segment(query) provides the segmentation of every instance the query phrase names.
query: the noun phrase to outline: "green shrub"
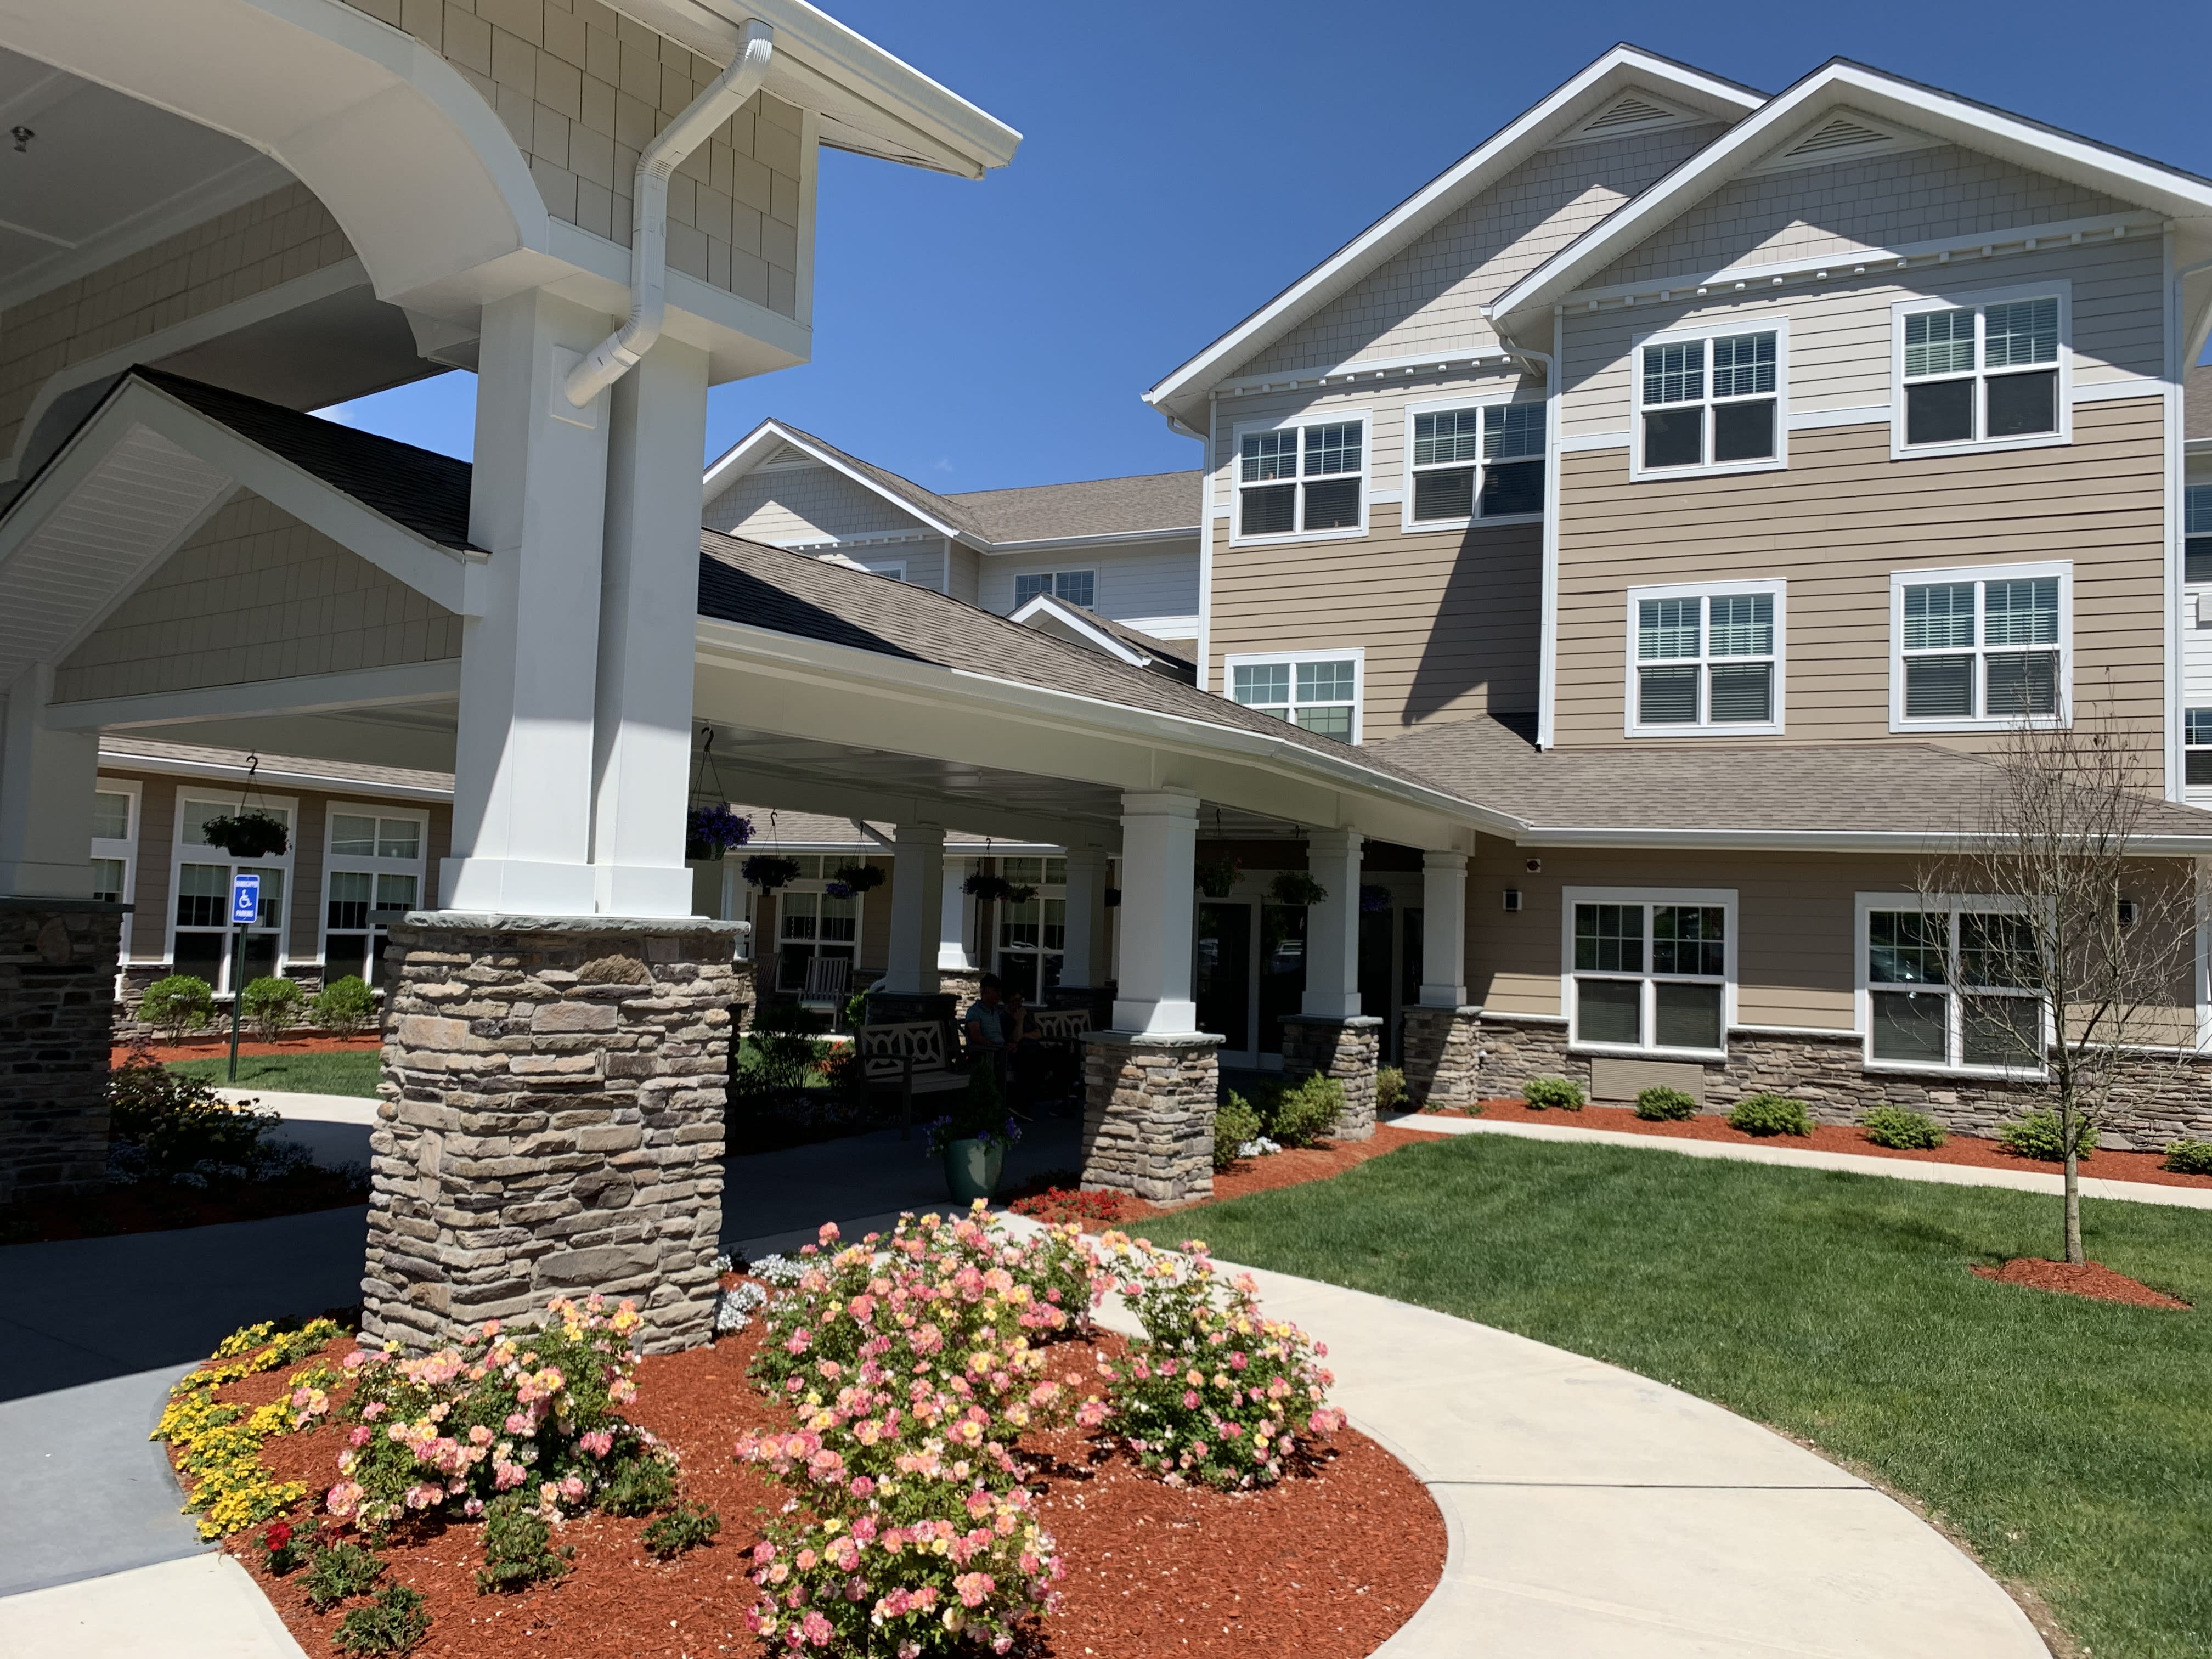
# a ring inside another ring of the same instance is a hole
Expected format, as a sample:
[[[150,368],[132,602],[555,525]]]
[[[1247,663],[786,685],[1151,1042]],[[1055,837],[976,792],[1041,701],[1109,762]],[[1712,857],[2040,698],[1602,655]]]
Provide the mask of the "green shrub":
[[[647,1456],[626,1463],[602,1489],[597,1501],[598,1507],[609,1514],[629,1516],[646,1515],[667,1507],[675,1498],[675,1483],[672,1466],[661,1457]]]
[[[1316,1072],[1275,1095],[1271,1110],[1261,1109],[1266,1135],[1285,1147],[1310,1147],[1323,1140],[1330,1134],[1344,1106],[1344,1092],[1340,1081]]]
[[[359,975],[346,975],[327,984],[310,1002],[310,1014],[314,1023],[337,1036],[350,1038],[376,1018],[377,1007],[375,995],[366,981]]]
[[[1407,1109],[1408,1091],[1403,1069],[1395,1066],[1382,1066],[1376,1071],[1376,1103],[1378,1115],[1400,1113]]]
[[[172,975],[154,981],[143,994],[137,1014],[141,1021],[165,1032],[173,1042],[179,1040],[185,1032],[204,1026],[211,1020],[213,1011],[213,989],[207,981],[188,975]]]
[[[1216,1108],[1213,1124],[1212,1164],[1217,1171],[1226,1170],[1237,1162],[1239,1147],[1258,1138],[1263,1133],[1260,1114],[1240,1095],[1231,1091]]]
[[[1698,1105],[1694,1097],[1685,1091],[1663,1085],[1655,1085],[1639,1091],[1633,1108],[1634,1115],[1642,1120],[1656,1121],[1687,1120],[1698,1115]]]
[[[804,1087],[828,1056],[830,1045],[819,1040],[817,1017],[792,1001],[770,1001],[756,1009],[751,1030],[732,1049],[731,1085],[740,1094],[764,1094]]]
[[[1524,1103],[1533,1109],[1582,1110],[1587,1103],[1586,1091],[1579,1083],[1569,1079],[1551,1077],[1538,1077],[1527,1080],[1522,1092]]]
[[[2168,1172],[2197,1175],[2212,1175],[2212,1140],[2181,1139],[2169,1143],[2160,1167]]]
[[[419,1592],[403,1585],[392,1585],[378,1595],[373,1604],[348,1611],[331,1639],[342,1652],[362,1655],[401,1655],[410,1650],[426,1638],[432,1621]]]
[[[111,1133],[118,1144],[118,1168],[130,1176],[169,1180],[210,1164],[254,1171],[270,1157],[261,1139],[282,1121],[277,1114],[260,1111],[249,1103],[234,1105],[217,1097],[212,1086],[174,1073],[142,1054],[129,1059],[112,1073],[109,1093]]]
[[[322,1547],[313,1552],[302,1582],[308,1599],[318,1612],[325,1612],[349,1597],[367,1593],[386,1571],[384,1561],[367,1547],[342,1541]]]
[[[679,1504],[669,1513],[649,1523],[642,1531],[642,1542],[648,1552],[662,1561],[668,1560],[689,1550],[708,1543],[720,1530],[721,1523],[716,1512],[704,1507]]]
[[[1765,1093],[1747,1097],[1730,1111],[1728,1121],[1730,1127],[1753,1136],[1765,1137],[1786,1134],[1801,1137],[1809,1136],[1812,1126],[1803,1102],[1790,1097]]]
[[[251,981],[242,994],[240,1010],[243,1019],[252,1026],[263,1041],[274,1042],[286,1029],[298,1022],[306,1000],[301,987],[293,981],[279,977],[265,976]]]
[[[532,1584],[555,1580],[568,1572],[574,1550],[556,1551],[550,1547],[551,1526],[518,1492],[495,1499],[484,1510],[483,1548],[486,1565],[475,1575],[479,1594],[523,1589]]]
[[[2065,1139],[2057,1112],[2047,1109],[2030,1111],[2002,1128],[1998,1144],[2007,1152],[2039,1161],[2063,1162],[2065,1156]],[[2086,1160],[2091,1157],[2097,1140],[2097,1128],[2087,1116],[2077,1114],[2074,1123],[2078,1159]]]
[[[1930,1116],[1905,1109],[1885,1104],[1872,1108],[1865,1114],[1862,1127],[1869,1142],[1891,1149],[1930,1150],[1942,1146],[1948,1137],[1939,1123]]]

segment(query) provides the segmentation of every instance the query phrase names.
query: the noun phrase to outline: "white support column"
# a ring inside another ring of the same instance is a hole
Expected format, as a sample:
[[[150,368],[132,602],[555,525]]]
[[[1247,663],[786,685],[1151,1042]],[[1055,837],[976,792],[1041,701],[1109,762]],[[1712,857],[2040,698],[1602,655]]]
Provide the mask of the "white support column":
[[[451,910],[556,915],[589,915],[596,910],[591,836],[594,733],[609,410],[605,392],[582,410],[568,403],[562,385],[569,369],[607,331],[605,316],[535,289],[483,307],[477,401],[470,538],[492,556],[483,570],[486,605],[465,623],[452,855],[441,867],[443,904]],[[684,630],[687,677],[695,624]]]
[[[1310,830],[1306,836],[1308,872],[1327,892],[1327,898],[1308,908],[1305,983],[1301,1003],[1302,1014],[1330,1018],[1355,1018],[1362,1013],[1358,981],[1358,902],[1364,837],[1359,832],[1334,830]]]
[[[88,899],[92,895],[91,843],[92,815],[98,768],[97,732],[57,729],[46,722],[53,682],[52,666],[40,664],[22,674],[8,690],[3,727],[0,727],[0,896]]]
[[[1123,794],[1123,882],[1121,910],[1120,980],[1112,1012],[1115,1030],[1152,1036],[1194,1034],[1197,1017],[1192,994],[1193,930],[1194,920],[1194,872],[1199,802],[1197,797],[1181,793],[1129,792]]]
[[[1467,855],[1461,852],[1429,850],[1423,854],[1422,963],[1419,1003],[1424,1006],[1455,1008],[1467,1003],[1465,966]]]
[[[976,964],[969,949],[974,915],[973,902],[964,888],[965,878],[973,871],[971,860],[945,860],[942,872],[937,963],[938,971],[962,973],[972,971]]]
[[[612,388],[599,620],[592,857],[596,908],[605,915],[645,917],[688,915],[693,912],[691,880],[683,858],[684,817],[687,807],[700,551],[696,459],[704,448],[708,357],[696,348],[665,337]]]
[[[899,823],[896,830],[891,888],[888,968],[878,988],[893,994],[932,994],[937,992],[945,884],[944,827],[928,823]]]
[[[1070,847],[1066,852],[1064,951],[1060,979],[1062,987],[1088,988],[1104,983],[1103,961],[1106,936],[1105,890],[1108,884],[1109,856],[1103,849],[1094,847]]]

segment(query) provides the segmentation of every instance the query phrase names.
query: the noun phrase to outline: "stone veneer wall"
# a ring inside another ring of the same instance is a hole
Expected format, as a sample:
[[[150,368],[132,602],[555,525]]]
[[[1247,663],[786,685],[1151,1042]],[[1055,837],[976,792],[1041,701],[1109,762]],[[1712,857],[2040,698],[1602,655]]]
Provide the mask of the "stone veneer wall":
[[[1481,1097],[1476,1085],[1482,1064],[1481,1028],[1479,1008],[1408,1006],[1403,1009],[1404,1069],[1409,1104],[1417,1109],[1429,1105],[1464,1105]]]
[[[7,1059],[0,1072],[0,1203],[86,1191],[104,1183],[109,1136],[108,1090],[118,948],[125,904],[96,901],[35,897],[0,897],[0,1051]]]
[[[1158,1205],[1201,1201],[1212,1194],[1213,1119],[1218,1091],[1218,1036],[1149,1036],[1125,1031],[1091,1031],[1083,1036],[1085,1102],[1083,1135],[1082,1189],[1123,1192]]]
[[[1288,1085],[1319,1072],[1337,1079],[1344,1090],[1344,1103],[1330,1131],[1331,1139],[1358,1141],[1372,1138],[1376,1125],[1376,1073],[1382,1021],[1377,1017],[1361,1016],[1340,1018],[1294,1014],[1282,1020],[1283,1078]]]
[[[489,1320],[530,1314],[554,1294],[599,1291],[635,1297],[647,1314],[646,1346],[659,1352],[694,1346],[711,1335],[719,1235],[733,944],[742,925],[545,918],[418,914],[390,931],[382,1108],[374,1136],[364,1334],[421,1348]]]

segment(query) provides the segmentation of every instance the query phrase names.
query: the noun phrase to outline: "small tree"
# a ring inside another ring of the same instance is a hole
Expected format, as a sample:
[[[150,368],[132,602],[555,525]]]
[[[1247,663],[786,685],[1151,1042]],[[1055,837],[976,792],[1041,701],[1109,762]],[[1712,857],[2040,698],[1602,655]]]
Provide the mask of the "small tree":
[[[2196,913],[2191,867],[2175,860],[2150,860],[2140,851],[2144,813],[2156,803],[2145,784],[2158,775],[2159,751],[2106,718],[2076,718],[2070,726],[2024,724],[2006,739],[1964,849],[1927,867],[1920,889],[1930,908],[1962,900],[1957,941],[1944,941],[1959,982],[1950,987],[1979,1042],[2045,1068],[2063,1147],[2064,1260],[2082,1263],[2078,1158],[2094,1144],[2112,1092],[2127,1073],[2165,1050],[2179,1064],[2194,1048],[2189,988]]]
[[[179,1042],[186,1032],[207,1024],[213,1015],[213,992],[209,981],[191,975],[170,975],[153,982],[143,994],[137,1012],[140,1021],[164,1031],[173,1043]]]

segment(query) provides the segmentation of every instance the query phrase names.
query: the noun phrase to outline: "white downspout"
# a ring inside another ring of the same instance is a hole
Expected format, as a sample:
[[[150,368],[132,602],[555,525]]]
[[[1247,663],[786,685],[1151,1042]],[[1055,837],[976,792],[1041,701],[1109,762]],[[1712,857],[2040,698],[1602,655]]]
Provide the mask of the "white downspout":
[[[639,157],[634,185],[631,307],[624,325],[599,345],[569,374],[564,389],[568,400],[580,409],[622,377],[647,353],[660,335],[665,312],[667,181],[671,175],[714,130],[736,112],[763,84],[773,52],[773,29],[757,18],[744,24],[736,52],[725,72],[666,126]]]

